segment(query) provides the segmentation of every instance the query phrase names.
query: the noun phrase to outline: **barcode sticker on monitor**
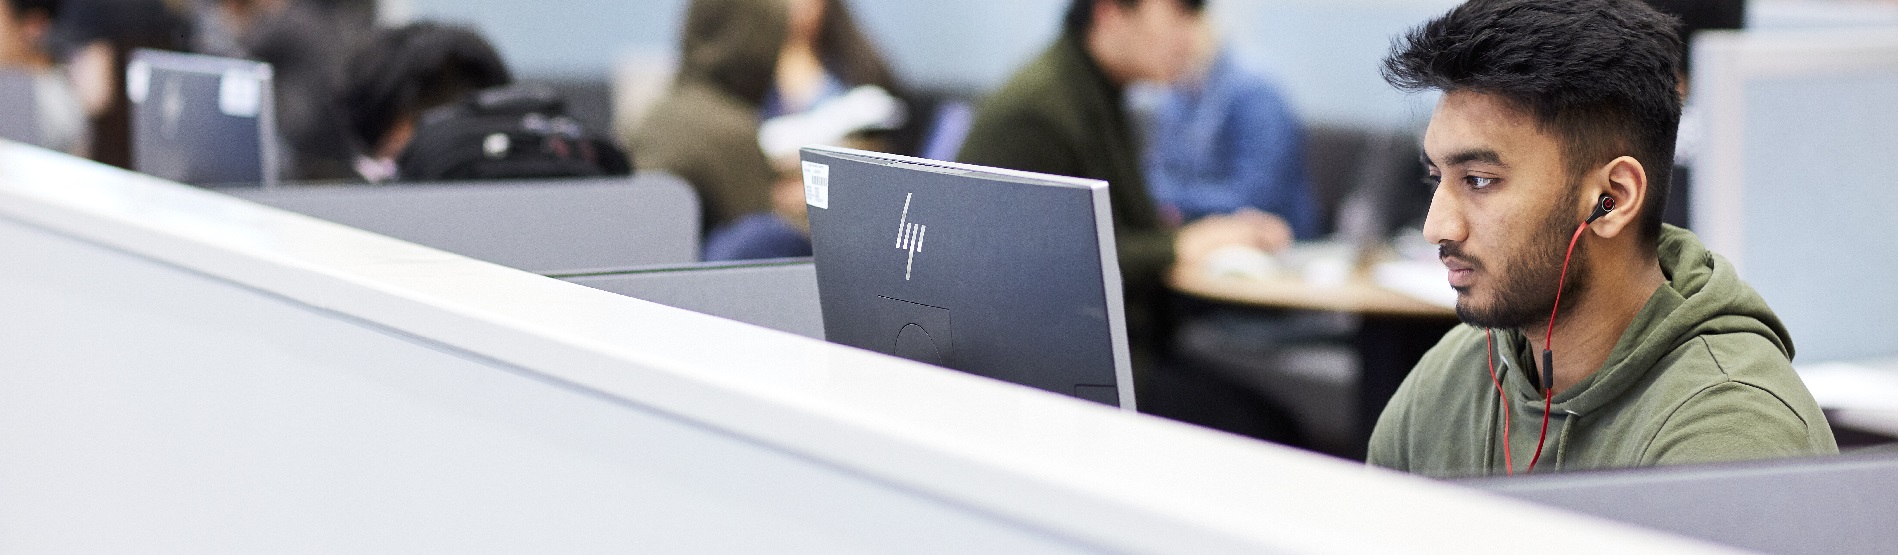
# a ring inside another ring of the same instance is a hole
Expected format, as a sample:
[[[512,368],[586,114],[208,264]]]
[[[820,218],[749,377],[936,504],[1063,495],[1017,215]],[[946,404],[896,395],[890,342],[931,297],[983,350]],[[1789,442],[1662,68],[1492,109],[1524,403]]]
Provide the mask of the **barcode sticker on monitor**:
[[[226,70],[220,78],[219,105],[220,111],[227,115],[237,117],[256,117],[259,113],[262,103],[262,87],[258,77],[251,72],[239,70]]]
[[[828,165],[810,162],[802,162],[802,169],[806,201],[809,206],[821,209],[828,209]]]

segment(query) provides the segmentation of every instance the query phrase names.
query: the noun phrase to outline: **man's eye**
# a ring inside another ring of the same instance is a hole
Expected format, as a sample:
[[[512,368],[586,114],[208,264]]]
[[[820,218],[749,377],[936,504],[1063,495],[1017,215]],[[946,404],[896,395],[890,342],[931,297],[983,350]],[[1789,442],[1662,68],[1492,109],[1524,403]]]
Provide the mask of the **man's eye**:
[[[1464,179],[1472,189],[1485,189],[1495,184],[1499,179],[1495,178],[1472,176],[1468,176]]]
[[[1422,177],[1421,184],[1429,188],[1434,189],[1440,186],[1442,178],[1442,175],[1433,174]]]

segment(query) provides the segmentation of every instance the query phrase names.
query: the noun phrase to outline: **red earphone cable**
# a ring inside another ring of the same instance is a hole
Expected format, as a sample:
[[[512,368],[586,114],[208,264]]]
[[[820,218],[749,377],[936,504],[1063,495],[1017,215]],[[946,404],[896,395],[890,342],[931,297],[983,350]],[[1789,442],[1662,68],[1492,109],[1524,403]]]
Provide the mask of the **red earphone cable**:
[[[1579,225],[1572,236],[1566,252],[1558,284],[1555,300],[1545,337],[1545,353],[1552,352],[1552,336],[1557,314],[1559,310],[1562,291],[1565,287],[1566,274],[1576,245],[1580,237],[1587,228],[1588,221]],[[1552,370],[1551,377],[1544,390],[1545,400],[1545,409],[1536,450],[1528,469],[1532,473],[1541,455],[1552,410],[1553,385]],[[1552,356],[1544,364],[1553,365]]]

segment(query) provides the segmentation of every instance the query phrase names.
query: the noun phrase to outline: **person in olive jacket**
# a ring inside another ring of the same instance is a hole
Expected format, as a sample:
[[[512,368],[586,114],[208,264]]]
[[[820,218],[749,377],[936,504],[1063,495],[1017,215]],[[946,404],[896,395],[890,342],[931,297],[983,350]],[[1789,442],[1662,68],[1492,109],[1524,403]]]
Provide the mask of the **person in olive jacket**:
[[[1163,221],[1146,186],[1141,157],[1123,102],[1124,87],[1137,81],[1172,82],[1192,66],[1193,45],[1202,24],[1204,0],[1074,0],[1061,35],[981,106],[957,160],[979,165],[1104,180],[1108,182],[1126,302],[1128,332],[1138,376],[1149,373],[1164,341],[1164,272],[1177,261],[1188,265],[1221,245],[1242,244],[1265,250],[1281,249],[1291,243],[1291,229],[1278,217],[1254,211],[1207,217],[1177,229]]]

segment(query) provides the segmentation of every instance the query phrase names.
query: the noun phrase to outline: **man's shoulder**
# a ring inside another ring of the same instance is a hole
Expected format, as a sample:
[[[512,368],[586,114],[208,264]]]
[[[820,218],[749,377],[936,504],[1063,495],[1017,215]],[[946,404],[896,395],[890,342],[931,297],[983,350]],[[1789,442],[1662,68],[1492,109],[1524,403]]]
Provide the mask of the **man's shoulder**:
[[[1789,410],[1805,416],[1820,410],[1787,358],[1771,340],[1750,333],[1703,334],[1683,343],[1661,360],[1652,373],[1654,383],[1649,389],[1671,390],[1674,405],[1703,405],[1728,400],[1748,398],[1767,403],[1770,410]]]
[[[1412,371],[1411,379],[1423,384],[1440,384],[1452,381],[1460,381],[1474,375],[1467,366],[1472,360],[1481,363],[1486,351],[1486,330],[1465,324],[1460,324],[1444,335],[1419,361]]]
[[[1458,401],[1492,391],[1487,384],[1465,383],[1488,379],[1478,366],[1482,365],[1485,346],[1484,330],[1459,324],[1426,353],[1405,379],[1378,418],[1368,448],[1367,461],[1375,465],[1407,471],[1431,473],[1460,473],[1476,463],[1466,460],[1451,461],[1447,458],[1460,456],[1456,449],[1445,449],[1444,445],[1457,444],[1476,426],[1467,425],[1477,407]]]
[[[1067,77],[1066,63],[1059,59],[1062,54],[1058,43],[1018,71],[1010,80],[985,100],[977,112],[958,159],[964,162],[1023,170],[1072,175],[1083,170],[1082,153],[1088,151],[1095,140],[1087,130],[1081,92]]]
[[[978,114],[978,121],[1013,122],[1028,120],[1045,125],[1078,120],[1080,116],[1080,104],[1075,97],[1078,93],[1077,87],[1065,79],[1060,64],[1053,60],[1054,51],[1042,55],[1019,70],[1004,84],[982,102]]]
[[[1449,332],[1421,358],[1406,377],[1387,407],[1386,411],[1409,412],[1413,406],[1441,406],[1446,397],[1467,397],[1470,391],[1490,391],[1488,384],[1477,384],[1489,378],[1483,370],[1485,349],[1485,331],[1468,325],[1459,325]]]
[[[1736,333],[1702,334],[1682,343],[1660,360],[1652,374],[1654,382],[1678,388],[1697,390],[1725,383],[1736,383],[1771,391],[1796,389],[1799,394],[1806,395],[1803,384],[1785,356],[1773,342],[1754,333]]]
[[[1679,346],[1654,368],[1652,381],[1642,394],[1648,409],[1655,426],[1652,443],[1643,457],[1663,462],[1702,462],[1837,452],[1823,412],[1775,344],[1750,332],[1700,335]]]

